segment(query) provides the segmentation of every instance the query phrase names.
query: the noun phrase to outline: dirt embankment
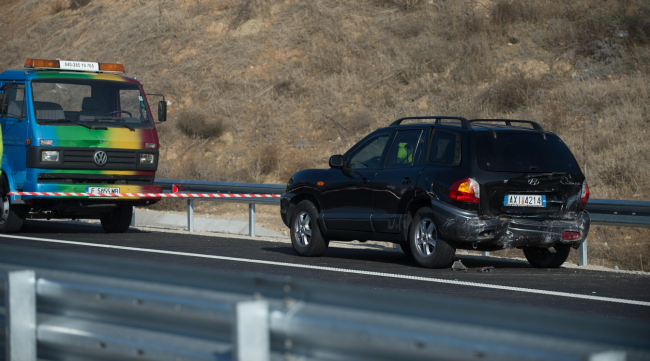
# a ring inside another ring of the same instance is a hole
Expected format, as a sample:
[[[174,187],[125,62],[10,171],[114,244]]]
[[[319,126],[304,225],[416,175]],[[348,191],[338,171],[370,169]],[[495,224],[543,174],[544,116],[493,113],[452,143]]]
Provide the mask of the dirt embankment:
[[[169,123],[159,126],[163,147],[159,176],[228,181],[285,183],[292,172],[305,167],[324,167],[330,154],[342,153],[366,133],[400,116],[445,114],[469,117],[505,117],[537,120],[564,139],[586,170],[593,197],[650,200],[650,144],[647,140],[650,123],[650,5],[641,0],[572,1],[554,0],[496,0],[462,1],[439,0],[281,1],[255,0],[148,0],[126,1],[104,0],[1,0],[3,40],[0,44],[0,61],[5,68],[21,68],[26,57],[75,59],[125,63],[128,74],[142,80],[148,92],[166,94],[171,102]],[[650,269],[650,232],[640,230],[595,227],[590,238],[590,255],[596,262],[628,269]],[[197,210],[219,214],[237,209],[202,202]],[[271,228],[282,228],[275,208],[266,210]],[[160,207],[177,207],[181,204],[162,203]]]

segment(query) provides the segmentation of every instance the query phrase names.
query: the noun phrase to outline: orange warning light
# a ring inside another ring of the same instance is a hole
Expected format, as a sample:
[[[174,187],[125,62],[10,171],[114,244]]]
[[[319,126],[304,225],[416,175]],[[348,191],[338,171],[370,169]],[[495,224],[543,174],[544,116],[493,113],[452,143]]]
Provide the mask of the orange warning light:
[[[32,68],[59,68],[59,61],[57,60],[53,60],[33,59],[27,59],[24,65],[25,67]]]
[[[120,72],[122,73],[126,72],[123,64],[111,63],[99,63],[99,67],[100,71]]]
[[[323,186],[324,184],[324,182],[320,181],[318,182],[317,183],[318,186]]]

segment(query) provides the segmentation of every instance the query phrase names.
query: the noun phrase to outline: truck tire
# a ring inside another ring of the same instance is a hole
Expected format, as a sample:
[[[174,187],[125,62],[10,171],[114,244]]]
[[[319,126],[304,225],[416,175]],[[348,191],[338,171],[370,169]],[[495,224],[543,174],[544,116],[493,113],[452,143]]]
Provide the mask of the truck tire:
[[[12,233],[20,231],[24,221],[24,206],[18,205],[10,205],[9,187],[8,182],[3,174],[0,186],[0,233]]]
[[[445,268],[452,265],[454,258],[456,249],[448,242],[441,238],[434,221],[433,211],[427,207],[423,207],[417,211],[409,228],[409,244],[412,256],[419,265],[428,268]]]
[[[133,211],[133,206],[126,204],[121,204],[113,211],[106,216],[100,219],[103,229],[108,233],[122,233],[126,232],[129,228],[131,224],[132,217]]]
[[[557,253],[551,253],[547,248],[524,248],[524,255],[531,265],[537,268],[558,268],[565,262],[569,255],[571,246],[567,244],[556,244],[554,247]]]
[[[290,225],[291,239],[293,248],[297,254],[301,256],[312,257],[322,256],[326,251],[329,243],[322,234],[319,228],[317,220],[318,212],[312,201],[305,200],[298,203],[293,213]]]

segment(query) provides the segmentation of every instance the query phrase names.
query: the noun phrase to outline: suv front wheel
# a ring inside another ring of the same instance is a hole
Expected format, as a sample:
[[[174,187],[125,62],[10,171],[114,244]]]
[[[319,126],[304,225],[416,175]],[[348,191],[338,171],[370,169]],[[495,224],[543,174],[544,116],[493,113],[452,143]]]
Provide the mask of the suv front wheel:
[[[456,250],[450,243],[441,238],[433,220],[433,211],[429,208],[421,208],[415,215],[411,224],[409,234],[409,247],[413,257],[419,265],[429,268],[442,268],[450,266],[453,262]]]
[[[321,256],[326,252],[329,242],[323,236],[319,228],[317,220],[318,212],[313,203],[307,200],[298,203],[293,213],[290,225],[292,246],[297,254],[308,257]]]
[[[556,244],[554,247],[556,251],[555,253],[551,253],[547,248],[524,248],[524,255],[531,265],[537,268],[558,268],[565,262],[569,255],[571,246],[567,244]]]

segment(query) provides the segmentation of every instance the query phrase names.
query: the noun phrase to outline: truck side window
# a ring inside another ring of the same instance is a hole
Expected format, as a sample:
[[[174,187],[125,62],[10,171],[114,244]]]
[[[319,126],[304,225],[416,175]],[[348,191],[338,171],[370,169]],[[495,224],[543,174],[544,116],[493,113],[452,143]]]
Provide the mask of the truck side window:
[[[405,131],[400,131],[397,135],[390,151],[386,167],[389,168],[393,168],[410,167],[413,163],[416,156],[416,152],[421,134],[423,130],[407,130]]]
[[[20,85],[13,86],[5,90],[6,95],[8,104],[7,113],[5,117],[10,118],[14,118],[21,119],[25,117],[25,92],[24,85],[20,84]]]
[[[460,137],[454,133],[443,131],[435,131],[431,142],[428,160],[429,163],[445,165],[457,165],[460,161]]]

